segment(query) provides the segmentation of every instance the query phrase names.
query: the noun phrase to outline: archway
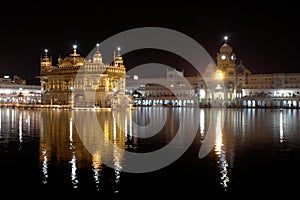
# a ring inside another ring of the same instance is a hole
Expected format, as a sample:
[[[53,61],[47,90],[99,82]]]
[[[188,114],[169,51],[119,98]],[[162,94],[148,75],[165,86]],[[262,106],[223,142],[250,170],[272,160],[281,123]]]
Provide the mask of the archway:
[[[80,94],[79,94],[75,96],[74,99],[74,107],[85,107],[85,99],[84,95]]]

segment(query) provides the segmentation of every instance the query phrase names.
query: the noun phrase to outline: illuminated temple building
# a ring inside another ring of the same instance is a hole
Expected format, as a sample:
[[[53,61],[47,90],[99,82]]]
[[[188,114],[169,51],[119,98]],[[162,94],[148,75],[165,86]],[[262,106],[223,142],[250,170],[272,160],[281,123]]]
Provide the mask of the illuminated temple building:
[[[120,54],[120,49],[118,49],[118,53],[114,56],[114,60],[112,64],[108,65],[102,62],[102,56],[99,50],[99,46],[98,43],[96,47],[91,53],[91,58],[83,58],[77,51],[77,45],[73,46],[73,52],[63,59],[64,58],[58,58],[58,65],[52,65],[52,58],[47,55],[48,51],[45,49],[45,55],[41,58],[40,63],[41,99],[42,104],[47,105],[64,105],[73,108],[79,107],[80,108],[111,107],[116,95],[122,95],[125,91],[125,78],[126,70],[123,64],[123,60]]]
[[[208,65],[206,71],[210,72],[205,81],[201,76],[185,77],[183,78],[188,81],[190,88],[178,76],[184,76],[181,72],[174,69],[172,70],[168,69],[165,77],[159,78],[140,78],[136,75],[127,76],[126,83],[126,93],[134,96],[134,105],[153,106],[159,106],[163,105],[174,106],[192,106],[209,107],[213,106],[232,107],[245,107],[300,108],[300,73],[280,73],[258,74],[252,73],[250,69],[246,68],[241,62],[237,63],[237,58],[232,48],[227,42],[227,38],[224,38],[225,42],[220,48],[216,58],[216,70],[210,70]],[[206,86],[208,81],[211,81],[210,87]],[[173,88],[171,92],[170,88]]]
[[[113,63],[109,65],[103,63],[101,54],[98,46],[93,50],[90,57],[86,58],[82,57],[76,50],[77,46],[75,44],[73,52],[64,58],[58,58],[58,65],[52,65],[52,58],[47,55],[47,50],[41,60],[40,78],[41,82],[41,103],[44,105],[64,105],[71,108],[99,108],[114,107],[114,105],[126,105],[130,100],[128,96],[133,97],[133,104],[137,106],[189,106],[212,107],[218,106],[227,107],[253,107],[262,108],[266,107],[279,108],[300,108],[300,73],[279,73],[257,74],[251,72],[250,68],[245,67],[241,62],[237,62],[237,57],[232,48],[227,42],[227,37],[221,46],[216,56],[216,65],[212,66],[208,65],[206,69],[206,77],[205,79],[199,75],[184,77],[183,73],[172,68],[167,69],[164,77],[156,78],[142,78],[138,75],[126,73],[122,58],[119,51],[114,57]],[[180,77],[183,77],[189,83],[184,82]]]

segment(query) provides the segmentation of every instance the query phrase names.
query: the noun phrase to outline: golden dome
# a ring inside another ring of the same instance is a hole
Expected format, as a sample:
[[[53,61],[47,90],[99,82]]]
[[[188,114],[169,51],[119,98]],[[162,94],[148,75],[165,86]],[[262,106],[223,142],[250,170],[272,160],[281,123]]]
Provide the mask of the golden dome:
[[[66,57],[59,63],[59,67],[64,67],[79,66],[83,66],[84,58],[84,57],[80,56],[82,55],[76,53],[75,51],[73,54],[70,54]]]

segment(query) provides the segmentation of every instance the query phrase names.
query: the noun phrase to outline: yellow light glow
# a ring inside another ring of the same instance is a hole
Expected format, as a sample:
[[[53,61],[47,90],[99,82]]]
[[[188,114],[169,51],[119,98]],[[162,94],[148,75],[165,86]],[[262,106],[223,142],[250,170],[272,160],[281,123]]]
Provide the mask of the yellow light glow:
[[[92,159],[93,163],[92,164],[94,169],[100,169],[101,167],[101,155],[98,151],[94,153]]]
[[[215,147],[215,153],[219,156],[221,155],[222,151],[223,142],[222,138],[223,134],[222,135],[221,119],[221,115],[220,110],[217,117],[216,126],[216,132]]]
[[[224,76],[222,71],[221,70],[217,70],[216,73],[216,79],[219,80],[223,80]]]

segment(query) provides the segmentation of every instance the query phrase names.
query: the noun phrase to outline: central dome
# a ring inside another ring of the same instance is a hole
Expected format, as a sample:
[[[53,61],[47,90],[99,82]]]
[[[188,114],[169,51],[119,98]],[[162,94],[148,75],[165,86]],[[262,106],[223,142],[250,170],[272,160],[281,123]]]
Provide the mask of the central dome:
[[[83,57],[79,54],[71,54],[66,57],[60,62],[59,63],[59,67],[63,67],[78,66],[82,66],[84,61],[84,57]]]

